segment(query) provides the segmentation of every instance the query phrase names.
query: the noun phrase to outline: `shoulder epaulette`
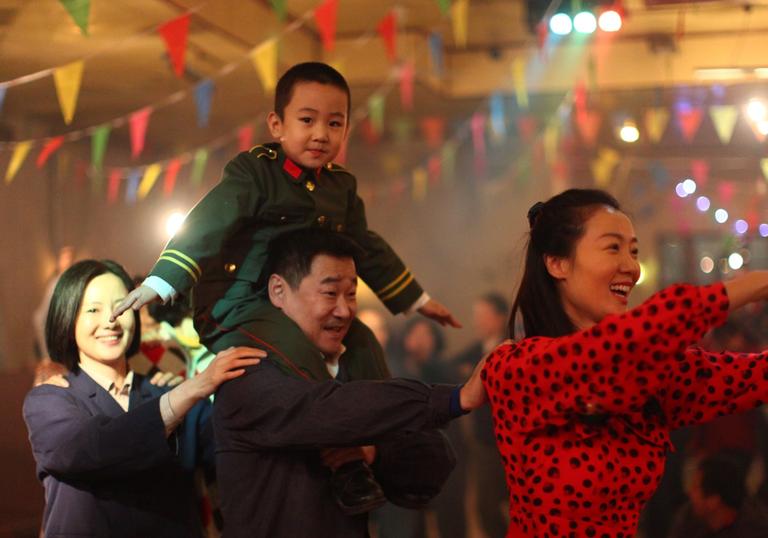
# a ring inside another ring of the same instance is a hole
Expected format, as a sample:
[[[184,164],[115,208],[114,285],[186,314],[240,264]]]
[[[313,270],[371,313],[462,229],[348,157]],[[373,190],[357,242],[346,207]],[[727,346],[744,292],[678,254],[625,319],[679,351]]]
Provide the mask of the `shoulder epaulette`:
[[[249,150],[249,153],[255,154],[256,158],[266,157],[271,160],[275,160],[277,157],[277,153],[275,150],[262,145],[258,145],[253,147]]]

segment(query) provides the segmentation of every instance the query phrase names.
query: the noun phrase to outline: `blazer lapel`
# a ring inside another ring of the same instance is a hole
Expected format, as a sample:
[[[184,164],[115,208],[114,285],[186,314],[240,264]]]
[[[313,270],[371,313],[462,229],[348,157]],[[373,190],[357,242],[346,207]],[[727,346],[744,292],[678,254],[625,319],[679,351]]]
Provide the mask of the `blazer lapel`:
[[[96,409],[110,417],[117,417],[124,413],[124,411],[111,395],[102,387],[97,384],[94,380],[80,369],[77,373],[70,373],[67,377],[70,383],[72,390],[86,396]]]

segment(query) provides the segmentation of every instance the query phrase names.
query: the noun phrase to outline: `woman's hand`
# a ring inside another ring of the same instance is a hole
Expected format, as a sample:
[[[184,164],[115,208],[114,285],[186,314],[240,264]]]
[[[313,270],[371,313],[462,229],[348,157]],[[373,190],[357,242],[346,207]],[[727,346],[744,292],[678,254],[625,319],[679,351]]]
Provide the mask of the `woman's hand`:
[[[476,409],[487,403],[488,399],[481,377],[481,373],[485,364],[487,356],[478,362],[473,371],[472,374],[460,391],[460,405],[463,410],[468,411]]]
[[[231,347],[226,350],[219,352],[208,367],[189,381],[194,387],[196,395],[201,399],[209,396],[214,393],[221,384],[244,374],[246,367],[259,364],[260,360],[268,356],[266,352],[259,349],[247,347]]]

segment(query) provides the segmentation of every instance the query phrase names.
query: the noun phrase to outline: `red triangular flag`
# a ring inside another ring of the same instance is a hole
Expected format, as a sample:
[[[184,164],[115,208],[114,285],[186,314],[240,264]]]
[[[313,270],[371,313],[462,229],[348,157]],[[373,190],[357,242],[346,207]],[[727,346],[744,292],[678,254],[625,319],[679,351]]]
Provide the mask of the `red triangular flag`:
[[[146,133],[149,117],[152,111],[151,107],[146,107],[132,114],[131,115],[129,121],[130,126],[131,152],[133,158],[137,157],[143,152]]]
[[[689,109],[677,109],[677,115],[678,125],[685,141],[691,143],[696,134],[702,119],[702,109],[697,107],[692,107]]]
[[[587,145],[594,146],[596,142],[601,120],[599,112],[584,109],[580,111],[577,110],[575,115],[577,126],[582,138]]]
[[[429,147],[434,149],[442,145],[444,137],[445,125],[445,120],[443,117],[435,116],[430,116],[422,119],[420,125],[423,135]]]
[[[718,195],[720,203],[725,206],[729,205],[733,197],[735,191],[733,182],[729,181],[720,181],[717,186]]]
[[[238,150],[241,152],[250,150],[253,146],[254,129],[252,125],[248,125],[241,127],[238,131]]]
[[[703,186],[707,183],[709,176],[710,165],[706,160],[702,159],[695,159],[691,161],[691,171],[692,177],[696,182],[699,186]]]
[[[334,49],[337,20],[338,0],[326,0],[316,8],[314,13],[315,19],[321,38],[324,50],[331,51]]]
[[[107,199],[108,203],[115,203],[117,200],[119,195],[120,181],[122,178],[121,170],[117,169],[112,169],[109,175],[108,182]]]
[[[37,168],[42,168],[53,153],[60,148],[64,140],[64,136],[59,136],[49,140],[43,147],[40,152],[37,158],[36,163]]]
[[[403,109],[407,110],[411,110],[413,106],[414,82],[415,70],[413,62],[408,61],[400,68],[400,98]]]
[[[526,114],[519,117],[517,121],[517,128],[521,137],[525,142],[530,143],[535,135],[537,124],[536,118],[534,116]]]
[[[384,42],[388,57],[390,61],[394,61],[396,58],[396,44],[395,40],[396,36],[396,14],[394,10],[391,10],[386,16],[381,19],[377,27],[377,29]]]
[[[441,159],[439,155],[433,155],[428,161],[427,167],[429,176],[429,182],[433,185],[439,184],[441,173]]]
[[[187,40],[190,18],[190,14],[186,14],[163,24],[157,29],[165,41],[166,48],[174,71],[177,77],[182,77],[184,70],[184,59],[187,46]]]
[[[166,173],[164,178],[163,193],[165,197],[169,197],[172,193],[174,189],[176,180],[181,164],[180,158],[173,158],[168,164],[166,168]]]

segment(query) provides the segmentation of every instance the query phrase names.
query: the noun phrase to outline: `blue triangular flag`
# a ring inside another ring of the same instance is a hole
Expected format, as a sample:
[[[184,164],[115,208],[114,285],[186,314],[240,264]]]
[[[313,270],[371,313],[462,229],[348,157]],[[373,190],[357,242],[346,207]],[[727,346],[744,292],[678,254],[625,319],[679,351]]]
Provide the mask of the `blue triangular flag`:
[[[490,109],[491,125],[494,134],[502,139],[506,134],[505,112],[503,97],[499,91],[491,95],[489,105]]]
[[[214,84],[212,79],[206,79],[198,84],[195,90],[195,97],[197,108],[197,118],[199,127],[207,127],[210,113],[212,94],[214,90]]]
[[[2,110],[4,99],[6,94],[7,86],[0,86],[0,113]]]
[[[442,76],[444,71],[443,44],[442,36],[436,32],[430,33],[428,38],[431,63],[434,71],[437,76]]]
[[[129,173],[127,178],[125,200],[130,204],[136,203],[137,198],[137,193],[140,182],[142,175],[142,170],[139,168],[133,168]]]

